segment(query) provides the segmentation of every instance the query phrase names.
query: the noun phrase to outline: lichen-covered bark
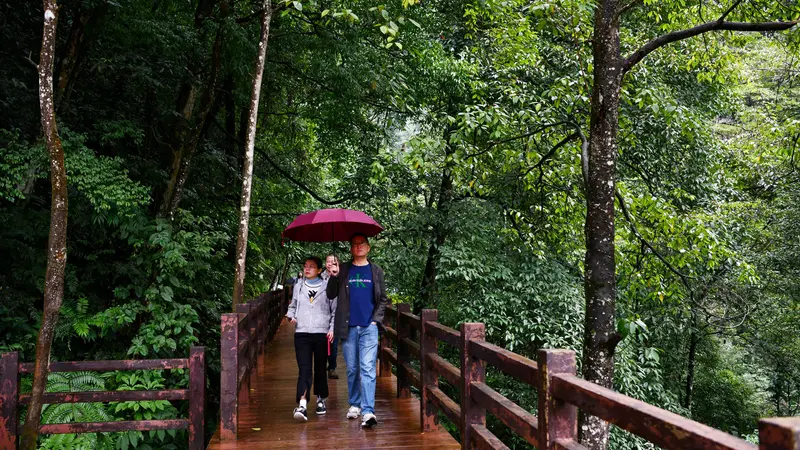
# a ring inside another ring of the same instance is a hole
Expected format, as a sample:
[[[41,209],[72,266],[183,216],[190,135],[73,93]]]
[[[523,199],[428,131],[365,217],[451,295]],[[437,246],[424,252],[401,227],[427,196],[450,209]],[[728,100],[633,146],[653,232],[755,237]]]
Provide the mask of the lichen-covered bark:
[[[51,207],[51,221],[48,245],[48,254],[44,288],[44,307],[42,323],[37,342],[33,385],[25,425],[21,437],[20,448],[26,450],[36,449],[42,405],[42,396],[45,390],[49,368],[51,348],[63,296],[66,259],[67,207],[67,184],[63,149],[58,134],[56,123],[53,89],[53,70],[55,54],[58,6],[55,0],[43,0],[44,20],[42,45],[38,67],[41,120],[45,141],[50,157],[52,194]]]
[[[176,110],[179,114],[175,122],[169,125],[172,132],[165,146],[164,154],[171,158],[170,179],[167,185],[157,215],[172,220],[182,198],[184,187],[188,179],[193,157],[201,141],[206,122],[212,116],[211,112],[216,102],[221,61],[222,43],[223,36],[221,26],[217,30],[211,54],[209,67],[206,68],[196,61],[189,65],[189,73],[208,72],[202,92],[192,79],[186,81],[181,87],[177,99]],[[195,11],[195,28],[203,33],[205,24],[213,12],[218,0],[200,0]],[[227,14],[228,8],[223,8],[220,13],[221,19]],[[199,96],[199,106],[197,112],[194,108]]]
[[[615,164],[617,145],[619,99],[621,80],[621,66],[619,28],[617,13],[618,0],[602,0],[596,10],[593,48],[594,64],[592,102],[588,157],[587,214],[585,225],[586,244],[585,267],[585,298],[586,306],[583,363],[583,377],[602,386],[610,388],[613,382],[613,355],[616,344],[615,325],[615,305],[616,287],[615,283],[614,216]],[[582,417],[580,431],[582,443],[592,450],[605,450],[608,440],[608,423],[594,417]]]
[[[254,72],[247,128],[243,169],[243,183],[241,201],[239,229],[236,252],[235,273],[233,296],[233,312],[236,312],[236,305],[242,302],[246,267],[246,255],[249,226],[250,207],[253,178],[253,168],[254,150],[260,93],[267,52],[270,25],[272,14],[271,0],[264,0],[261,16],[261,32]]]

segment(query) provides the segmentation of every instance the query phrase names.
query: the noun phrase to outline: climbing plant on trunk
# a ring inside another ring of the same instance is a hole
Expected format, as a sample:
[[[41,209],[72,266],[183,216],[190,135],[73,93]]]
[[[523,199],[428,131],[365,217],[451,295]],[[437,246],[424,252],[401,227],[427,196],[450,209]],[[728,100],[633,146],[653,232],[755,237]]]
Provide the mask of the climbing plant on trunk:
[[[606,387],[613,387],[614,351],[621,338],[615,330],[616,297],[615,236],[614,218],[615,178],[619,121],[620,94],[624,75],[649,54],[662,46],[708,32],[721,30],[753,32],[781,31],[793,27],[798,21],[752,22],[734,22],[726,20],[743,1],[737,0],[722,12],[718,19],[681,30],[670,32],[652,39],[625,58],[621,56],[620,33],[620,17],[640,5],[638,0],[623,4],[617,0],[601,0],[596,6],[595,13],[593,47],[594,64],[588,157],[587,210],[585,225],[586,244],[585,265],[586,274],[584,287],[586,307],[584,335],[583,378]],[[605,449],[608,441],[609,425],[596,417],[582,417],[581,442],[591,449]]]
[[[246,138],[243,169],[243,182],[241,202],[239,228],[236,251],[235,275],[233,295],[233,311],[242,300],[246,268],[246,256],[249,226],[250,210],[253,176],[253,163],[260,94],[266,57],[272,11],[271,0],[265,0],[262,5],[261,18],[261,31],[254,71]]]
[[[37,339],[34,378],[25,424],[21,437],[21,449],[32,450],[36,448],[38,439],[42,400],[49,371],[51,349],[64,291],[64,277],[67,254],[66,244],[67,222],[67,184],[64,153],[56,125],[53,84],[53,71],[55,56],[58,6],[55,0],[43,0],[44,20],[41,49],[38,67],[39,87],[39,100],[41,115],[41,123],[46,146],[50,159],[51,183],[51,219],[48,243],[48,252],[44,286],[44,307],[41,326]]]

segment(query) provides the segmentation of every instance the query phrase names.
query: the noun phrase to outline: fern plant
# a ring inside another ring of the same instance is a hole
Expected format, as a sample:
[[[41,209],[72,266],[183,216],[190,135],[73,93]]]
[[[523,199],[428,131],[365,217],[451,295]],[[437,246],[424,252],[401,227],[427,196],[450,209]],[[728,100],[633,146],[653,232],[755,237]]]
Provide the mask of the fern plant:
[[[42,409],[42,416],[41,420],[43,424],[51,424],[81,422],[103,422],[115,420],[103,403],[64,403],[62,404],[45,404]],[[108,374],[99,374],[95,372],[72,372],[60,373],[56,372],[48,376],[47,392],[77,392],[100,391],[105,390]],[[51,435],[43,439],[40,448],[47,449],[65,448],[76,449],[106,449],[113,450],[116,439],[114,435],[118,433],[84,433],[76,434]]]

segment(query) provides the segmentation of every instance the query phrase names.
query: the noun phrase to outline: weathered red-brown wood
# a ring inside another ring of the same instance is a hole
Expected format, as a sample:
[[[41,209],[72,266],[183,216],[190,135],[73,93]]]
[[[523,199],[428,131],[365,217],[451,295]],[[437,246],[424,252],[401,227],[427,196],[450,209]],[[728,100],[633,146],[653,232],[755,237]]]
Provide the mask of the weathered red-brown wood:
[[[396,318],[397,334],[398,332],[397,349],[398,368],[397,375],[397,392],[399,397],[403,398],[407,398],[411,396],[409,377],[408,371],[406,367],[411,361],[410,352],[407,341],[410,336],[410,327],[407,319],[403,317],[404,312],[409,312],[411,308],[410,304],[403,303],[396,305],[396,310],[397,314]]]
[[[251,324],[255,321],[249,314],[250,304],[239,304],[237,307],[237,312],[240,316],[239,329],[239,367],[238,369],[240,374],[239,378],[240,392],[238,402],[248,402],[250,389],[250,371],[253,353],[254,345],[252,338],[254,333],[254,329]]]
[[[420,317],[421,320],[420,325],[421,328],[419,350],[420,359],[421,391],[420,424],[422,432],[428,432],[438,429],[437,409],[429,397],[430,390],[438,385],[438,375],[436,369],[431,363],[427,355],[437,356],[438,350],[436,338],[426,332],[428,324],[434,322],[438,319],[438,311],[430,309],[422,309]]]
[[[223,440],[236,439],[238,428],[238,391],[239,385],[238,381],[239,367],[238,357],[239,339],[239,315],[235,313],[221,314],[221,367],[220,418],[221,430],[220,435]]]
[[[538,373],[537,364],[530,359],[484,341],[479,341],[469,347],[472,355],[499,369],[505,373],[518,379],[532,386],[537,386]]]
[[[206,365],[205,352],[204,347],[192,347],[190,350],[189,361],[189,433],[188,444],[189,450],[202,450],[204,447],[205,431],[205,411]]]
[[[557,374],[575,375],[576,371],[575,353],[570,350],[538,350],[538,368],[539,372],[538,399],[539,440],[537,448],[544,450],[555,450],[557,440],[577,440],[577,410],[574,406],[556,397],[553,392],[552,377]]]
[[[459,348],[461,344],[461,336],[458,331],[449,327],[443,325],[437,322],[431,322],[426,330],[426,332],[433,335],[437,340],[442,341],[456,348]]]
[[[641,437],[661,447],[669,449],[755,450],[757,446],[716,429],[707,426],[600,386],[572,375],[552,375],[551,382],[554,396],[577,406],[587,413],[601,418]]]
[[[399,307],[398,310],[404,321],[406,321],[412,329],[413,328],[419,330],[421,326],[420,317],[411,313],[410,310],[410,304],[407,310],[406,309],[402,310]]]
[[[764,419],[760,420],[758,425],[759,433],[759,450],[800,450],[800,417],[787,417],[785,418],[778,418]]]
[[[462,323],[458,341],[460,353],[460,362],[461,366],[459,375],[461,396],[461,440],[463,448],[472,449],[475,441],[473,437],[475,426],[486,426],[486,409],[474,400],[472,395],[473,383],[485,383],[485,366],[484,362],[470,354],[470,347],[474,341],[483,341],[485,337],[485,328],[483,323]],[[459,384],[450,382],[457,386]]]
[[[410,385],[420,390],[422,389],[421,382],[421,377],[420,373],[416,370],[408,363],[404,363],[401,367],[405,370],[409,380]]]
[[[0,353],[0,449],[12,449],[16,448],[17,440],[17,427],[18,377],[19,357],[17,352]]]
[[[40,432],[43,434],[60,434],[77,433],[100,432],[141,431],[179,429],[187,429],[190,422],[186,419],[170,419],[168,420],[152,420],[130,421],[102,422],[80,422],[60,424],[49,424],[40,426]]]
[[[402,337],[400,339],[408,350],[408,353],[411,358],[418,360],[420,360],[421,351],[420,344],[416,343],[409,337]]]
[[[384,329],[384,335],[391,341],[387,346],[387,347],[391,346],[391,343],[395,343],[398,341],[397,332],[395,329],[389,326],[385,326]]]
[[[588,450],[587,447],[571,439],[557,439],[555,443],[555,450]]]
[[[449,362],[440,356],[429,352],[426,356],[428,365],[432,368],[437,375],[442,377],[449,383],[456,388],[461,389],[462,381],[462,375],[460,369]]]
[[[437,387],[428,385],[424,387],[428,393],[428,397],[427,397],[437,410],[441,411],[449,421],[453,423],[457,428],[461,429],[461,407],[453,400]]]
[[[379,350],[378,354],[379,364],[378,377],[391,377],[391,372],[392,362],[387,352],[391,351],[391,342],[387,336],[386,330],[380,335]],[[396,365],[396,355],[394,359]]]
[[[161,359],[159,360],[115,360],[91,361],[51,362],[49,368],[49,372],[104,371],[152,370],[183,369],[188,367],[188,359]],[[33,373],[34,363],[21,363],[19,366],[19,373],[24,374]]]
[[[483,425],[477,425],[473,427],[472,437],[476,447],[480,449],[493,450],[508,450],[509,448],[504,444],[492,433]]]
[[[385,349],[384,350],[384,356],[389,364],[396,367],[398,366],[397,357],[396,353],[391,350],[392,349],[387,348]],[[391,376],[391,370],[389,370],[389,375],[386,376]]]
[[[490,387],[483,383],[472,383],[471,388],[471,396],[473,400],[484,408],[501,421],[513,431],[523,438],[532,445],[538,448],[538,421],[537,417],[514,403]]]
[[[253,378],[251,402],[240,406],[238,440],[221,441],[217,432],[211,441],[208,450],[304,449],[346,450],[392,448],[397,450],[446,449],[459,449],[458,441],[444,430],[420,434],[419,423],[419,412],[420,406],[418,398],[397,398],[395,377],[377,379],[375,410],[379,423],[374,429],[361,429],[359,420],[349,420],[345,418],[348,408],[346,379],[329,380],[328,410],[326,416],[315,415],[313,407],[308,410],[308,422],[299,422],[292,417],[292,411],[295,406],[295,391],[298,376],[293,343],[293,325],[284,322],[275,338],[267,344],[267,351],[259,357],[259,376]],[[339,367],[345,366],[340,358]]]
[[[80,392],[56,393],[47,393],[43,395],[43,404],[76,403],[103,402],[139,401],[154,400],[166,400],[170,401],[179,400],[185,400],[189,398],[188,390],[184,389],[167,390],[149,391],[144,390],[132,391],[102,391]],[[19,394],[19,404],[24,405],[28,404],[30,400],[30,394]]]

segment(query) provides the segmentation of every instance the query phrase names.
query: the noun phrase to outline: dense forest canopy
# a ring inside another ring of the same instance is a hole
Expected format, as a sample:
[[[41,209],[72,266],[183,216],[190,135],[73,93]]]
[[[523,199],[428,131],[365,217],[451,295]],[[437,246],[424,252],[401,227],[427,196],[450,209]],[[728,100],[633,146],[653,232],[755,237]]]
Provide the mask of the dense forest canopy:
[[[596,82],[605,1],[487,0],[405,0],[388,2],[301,0],[274,2],[257,120],[244,297],[252,297],[281,284],[309,252],[323,257],[332,246],[281,242],[280,231],[298,214],[327,206],[365,210],[387,229],[373,241],[373,256],[385,269],[391,298],[421,308],[438,308],[441,322],[484,321],[488,340],[528,357],[541,347],[583,350],[598,330],[588,294],[599,296],[587,271],[587,239],[597,176],[595,132],[603,97]],[[610,357],[614,389],[752,441],[758,417],[800,415],[800,90],[799,31],[789,26],[764,30],[725,25],[669,42],[636,59],[657,38],[708,24],[789,23],[800,14],[795,2],[632,1],[615,12],[620,61],[618,123],[608,179],[612,304]],[[264,2],[247,0],[60,0],[58,4],[53,80],[55,113],[64,150],[69,204],[63,300],[51,355],[56,360],[186,357],[189,345],[205,345],[210,353],[210,402],[219,398],[219,314],[230,311],[252,85]],[[38,77],[44,11],[39,2],[2,1],[0,11],[0,351],[19,350],[22,360],[32,361],[42,318],[51,206],[50,160],[41,123]],[[168,402],[126,402],[112,408],[97,404],[44,406],[42,422],[176,417],[180,412]],[[97,390],[186,385],[185,375],[122,371],[105,377],[92,373],[50,375],[48,390]],[[134,433],[42,436],[41,448],[182,445],[186,440],[174,433]],[[511,379],[489,372],[490,382],[519,404],[535,410],[535,397]],[[609,449],[650,448],[637,438],[612,427]],[[496,434],[522,448],[499,423],[489,423]]]

